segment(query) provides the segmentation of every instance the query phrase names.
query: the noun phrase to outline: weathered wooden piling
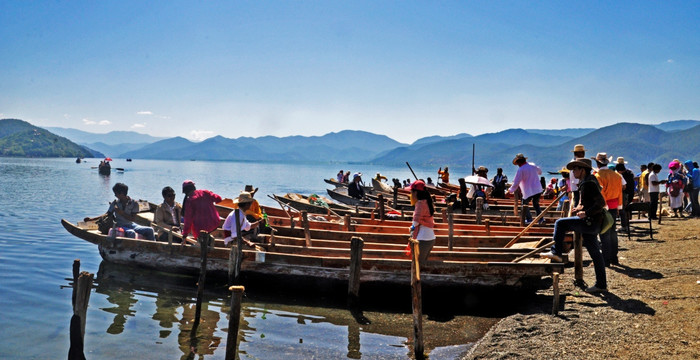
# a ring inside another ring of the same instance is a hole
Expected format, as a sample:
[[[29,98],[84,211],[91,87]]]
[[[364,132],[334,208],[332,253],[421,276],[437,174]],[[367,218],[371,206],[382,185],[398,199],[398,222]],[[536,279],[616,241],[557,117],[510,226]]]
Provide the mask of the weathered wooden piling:
[[[553,286],[553,296],[552,315],[554,315],[558,314],[560,303],[560,292],[559,281],[560,275],[557,271],[552,274]]]
[[[198,241],[200,248],[200,273],[198,283],[197,299],[196,302],[195,316],[193,328],[197,327],[199,323],[201,315],[201,309],[203,294],[205,286],[207,266],[207,255],[209,243],[209,235],[206,231],[201,231],[198,237]]]
[[[393,188],[393,202],[394,208],[398,208],[398,188],[399,187],[395,186]]]
[[[349,271],[348,294],[350,300],[353,304],[359,299],[360,279],[361,275],[362,259],[362,253],[364,242],[362,238],[358,237],[352,237],[351,240],[350,267]]]
[[[347,214],[344,217],[344,223],[346,230],[346,231],[351,232],[352,230],[353,232],[351,215]]]
[[[483,210],[484,198],[479,196],[476,200],[476,210],[475,208],[476,216],[476,222],[477,224],[481,224],[483,215]]]
[[[412,250],[413,253],[411,271],[412,302],[413,316],[413,337],[414,355],[416,359],[424,359],[424,347],[422,325],[422,296],[420,275],[419,252],[419,242],[415,240],[411,240]]]
[[[228,288],[232,293],[229,317],[228,333],[227,337],[226,352],[225,359],[229,360],[236,359],[238,344],[238,335],[240,323],[241,312],[242,296],[245,290],[244,286],[232,286]]]
[[[79,259],[75,259],[73,265],[72,271],[73,275],[73,281],[72,302],[72,306],[75,306],[76,296],[77,287],[77,283],[80,273],[80,261]]]
[[[526,224],[526,215],[530,213],[529,206],[527,205],[523,205],[522,208],[522,210],[520,214],[520,226],[525,226]]]
[[[514,195],[513,215],[518,217],[519,211],[520,203],[522,195],[521,195],[520,191],[516,191],[515,190]]]
[[[487,236],[491,236],[490,221],[490,219],[484,219],[484,222],[486,234]]]
[[[77,277],[74,273],[74,292],[75,296],[73,304],[73,314],[70,325],[70,345],[68,357],[69,360],[81,359],[85,359],[84,352],[84,344],[86,317],[87,309],[91,292],[94,274],[86,272],[81,272]],[[79,260],[75,260],[73,270],[79,269]]]
[[[584,283],[583,276],[583,240],[581,233],[575,232],[573,237],[574,241],[574,284],[583,287]]]

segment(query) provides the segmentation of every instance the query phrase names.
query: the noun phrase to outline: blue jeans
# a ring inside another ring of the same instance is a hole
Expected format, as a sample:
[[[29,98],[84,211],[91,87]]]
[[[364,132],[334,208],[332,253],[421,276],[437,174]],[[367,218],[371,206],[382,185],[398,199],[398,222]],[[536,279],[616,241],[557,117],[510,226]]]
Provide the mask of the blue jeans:
[[[563,243],[566,233],[570,231],[581,233],[583,240],[583,244],[586,248],[593,262],[596,276],[596,282],[595,286],[601,288],[607,288],[607,285],[604,261],[597,238],[600,228],[600,224],[592,225],[588,225],[585,219],[582,219],[577,216],[561,218],[555,222],[553,238],[555,243],[551,249],[552,253],[559,255],[563,254]]]
[[[148,226],[143,226],[133,223],[129,225],[125,226],[121,226],[124,230],[126,237],[132,238],[136,238],[136,233],[140,234],[147,240],[155,240],[155,236],[153,228]]]
[[[528,205],[531,200],[533,204],[533,208],[535,209],[536,215],[537,217],[542,211],[539,202],[540,197],[542,193],[537,193],[539,194],[534,195],[523,200],[523,205]],[[532,217],[529,211],[525,214],[526,216],[526,220],[531,222],[532,218]]]
[[[614,220],[613,224],[609,230],[606,233],[600,234],[600,238],[602,246],[602,253],[606,264],[609,264],[614,261],[617,261],[618,253],[618,238],[616,228],[616,221],[618,213],[618,209],[612,209],[608,210],[612,216]]]

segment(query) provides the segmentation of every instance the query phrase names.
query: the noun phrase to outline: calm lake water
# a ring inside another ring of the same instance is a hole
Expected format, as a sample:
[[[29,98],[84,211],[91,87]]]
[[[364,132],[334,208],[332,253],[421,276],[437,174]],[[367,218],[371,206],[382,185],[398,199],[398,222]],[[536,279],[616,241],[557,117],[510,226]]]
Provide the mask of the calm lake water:
[[[69,346],[69,324],[72,313],[70,281],[73,259],[81,259],[81,270],[96,273],[96,284],[91,295],[87,316],[85,352],[88,359],[223,359],[225,354],[230,297],[224,284],[208,284],[198,336],[193,340],[190,336],[196,296],[196,278],[142,270],[103,263],[95,246],[69,234],[60,224],[61,217],[75,222],[85,217],[104,213],[113,197],[111,188],[117,182],[128,184],[130,197],[161,202],[161,188],[168,185],[179,191],[183,180],[192,179],[198,187],[211,190],[225,197],[235,197],[247,183],[261,188],[255,197],[263,204],[276,206],[266,194],[291,192],[325,194],[324,178],[334,177],[339,169],[364,172],[366,181],[379,171],[390,178],[412,179],[409,169],[345,164],[262,164],[227,162],[136,160],[132,162],[115,159],[111,176],[98,176],[95,158],[79,165],[72,159],[38,159],[0,158],[0,269],[0,337],[0,359],[55,359],[67,357]],[[341,291],[295,291],[268,286],[262,280],[245,293],[239,345],[241,359],[338,359],[411,358],[412,321],[409,288],[371,292],[363,288],[363,313],[359,316],[345,309]],[[424,290],[426,319],[424,323],[425,345],[431,359],[456,359],[504,314],[485,304],[482,295],[458,292],[432,292]],[[420,178],[430,176],[436,169],[414,169]]]

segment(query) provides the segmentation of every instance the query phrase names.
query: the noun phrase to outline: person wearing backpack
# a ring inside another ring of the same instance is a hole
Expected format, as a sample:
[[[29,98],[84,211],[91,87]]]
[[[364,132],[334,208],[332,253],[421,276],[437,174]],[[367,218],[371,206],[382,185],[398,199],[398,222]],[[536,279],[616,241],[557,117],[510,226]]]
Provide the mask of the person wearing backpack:
[[[563,245],[566,232],[573,231],[580,233],[583,239],[583,244],[586,248],[593,262],[595,271],[596,281],[594,285],[584,290],[589,293],[597,293],[607,291],[606,271],[603,257],[597,237],[601,230],[603,224],[605,200],[602,195],[597,180],[591,173],[592,169],[591,160],[583,158],[571,161],[566,166],[572,176],[578,179],[579,204],[572,209],[573,216],[559,219],[555,222],[553,238],[554,244],[549,252],[540,254],[541,257],[548,258],[556,262],[562,262]]]

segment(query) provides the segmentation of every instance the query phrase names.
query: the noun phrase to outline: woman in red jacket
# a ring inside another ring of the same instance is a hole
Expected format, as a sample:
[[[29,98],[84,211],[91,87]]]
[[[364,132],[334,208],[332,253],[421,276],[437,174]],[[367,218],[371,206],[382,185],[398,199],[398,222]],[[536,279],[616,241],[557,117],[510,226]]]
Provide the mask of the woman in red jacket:
[[[220,222],[220,218],[214,204],[222,201],[222,197],[208,190],[197,190],[194,183],[190,180],[183,181],[182,190],[185,195],[182,205],[182,209],[184,216],[184,223],[182,231],[183,238],[191,233],[196,240],[200,231],[212,232],[218,228]]]

